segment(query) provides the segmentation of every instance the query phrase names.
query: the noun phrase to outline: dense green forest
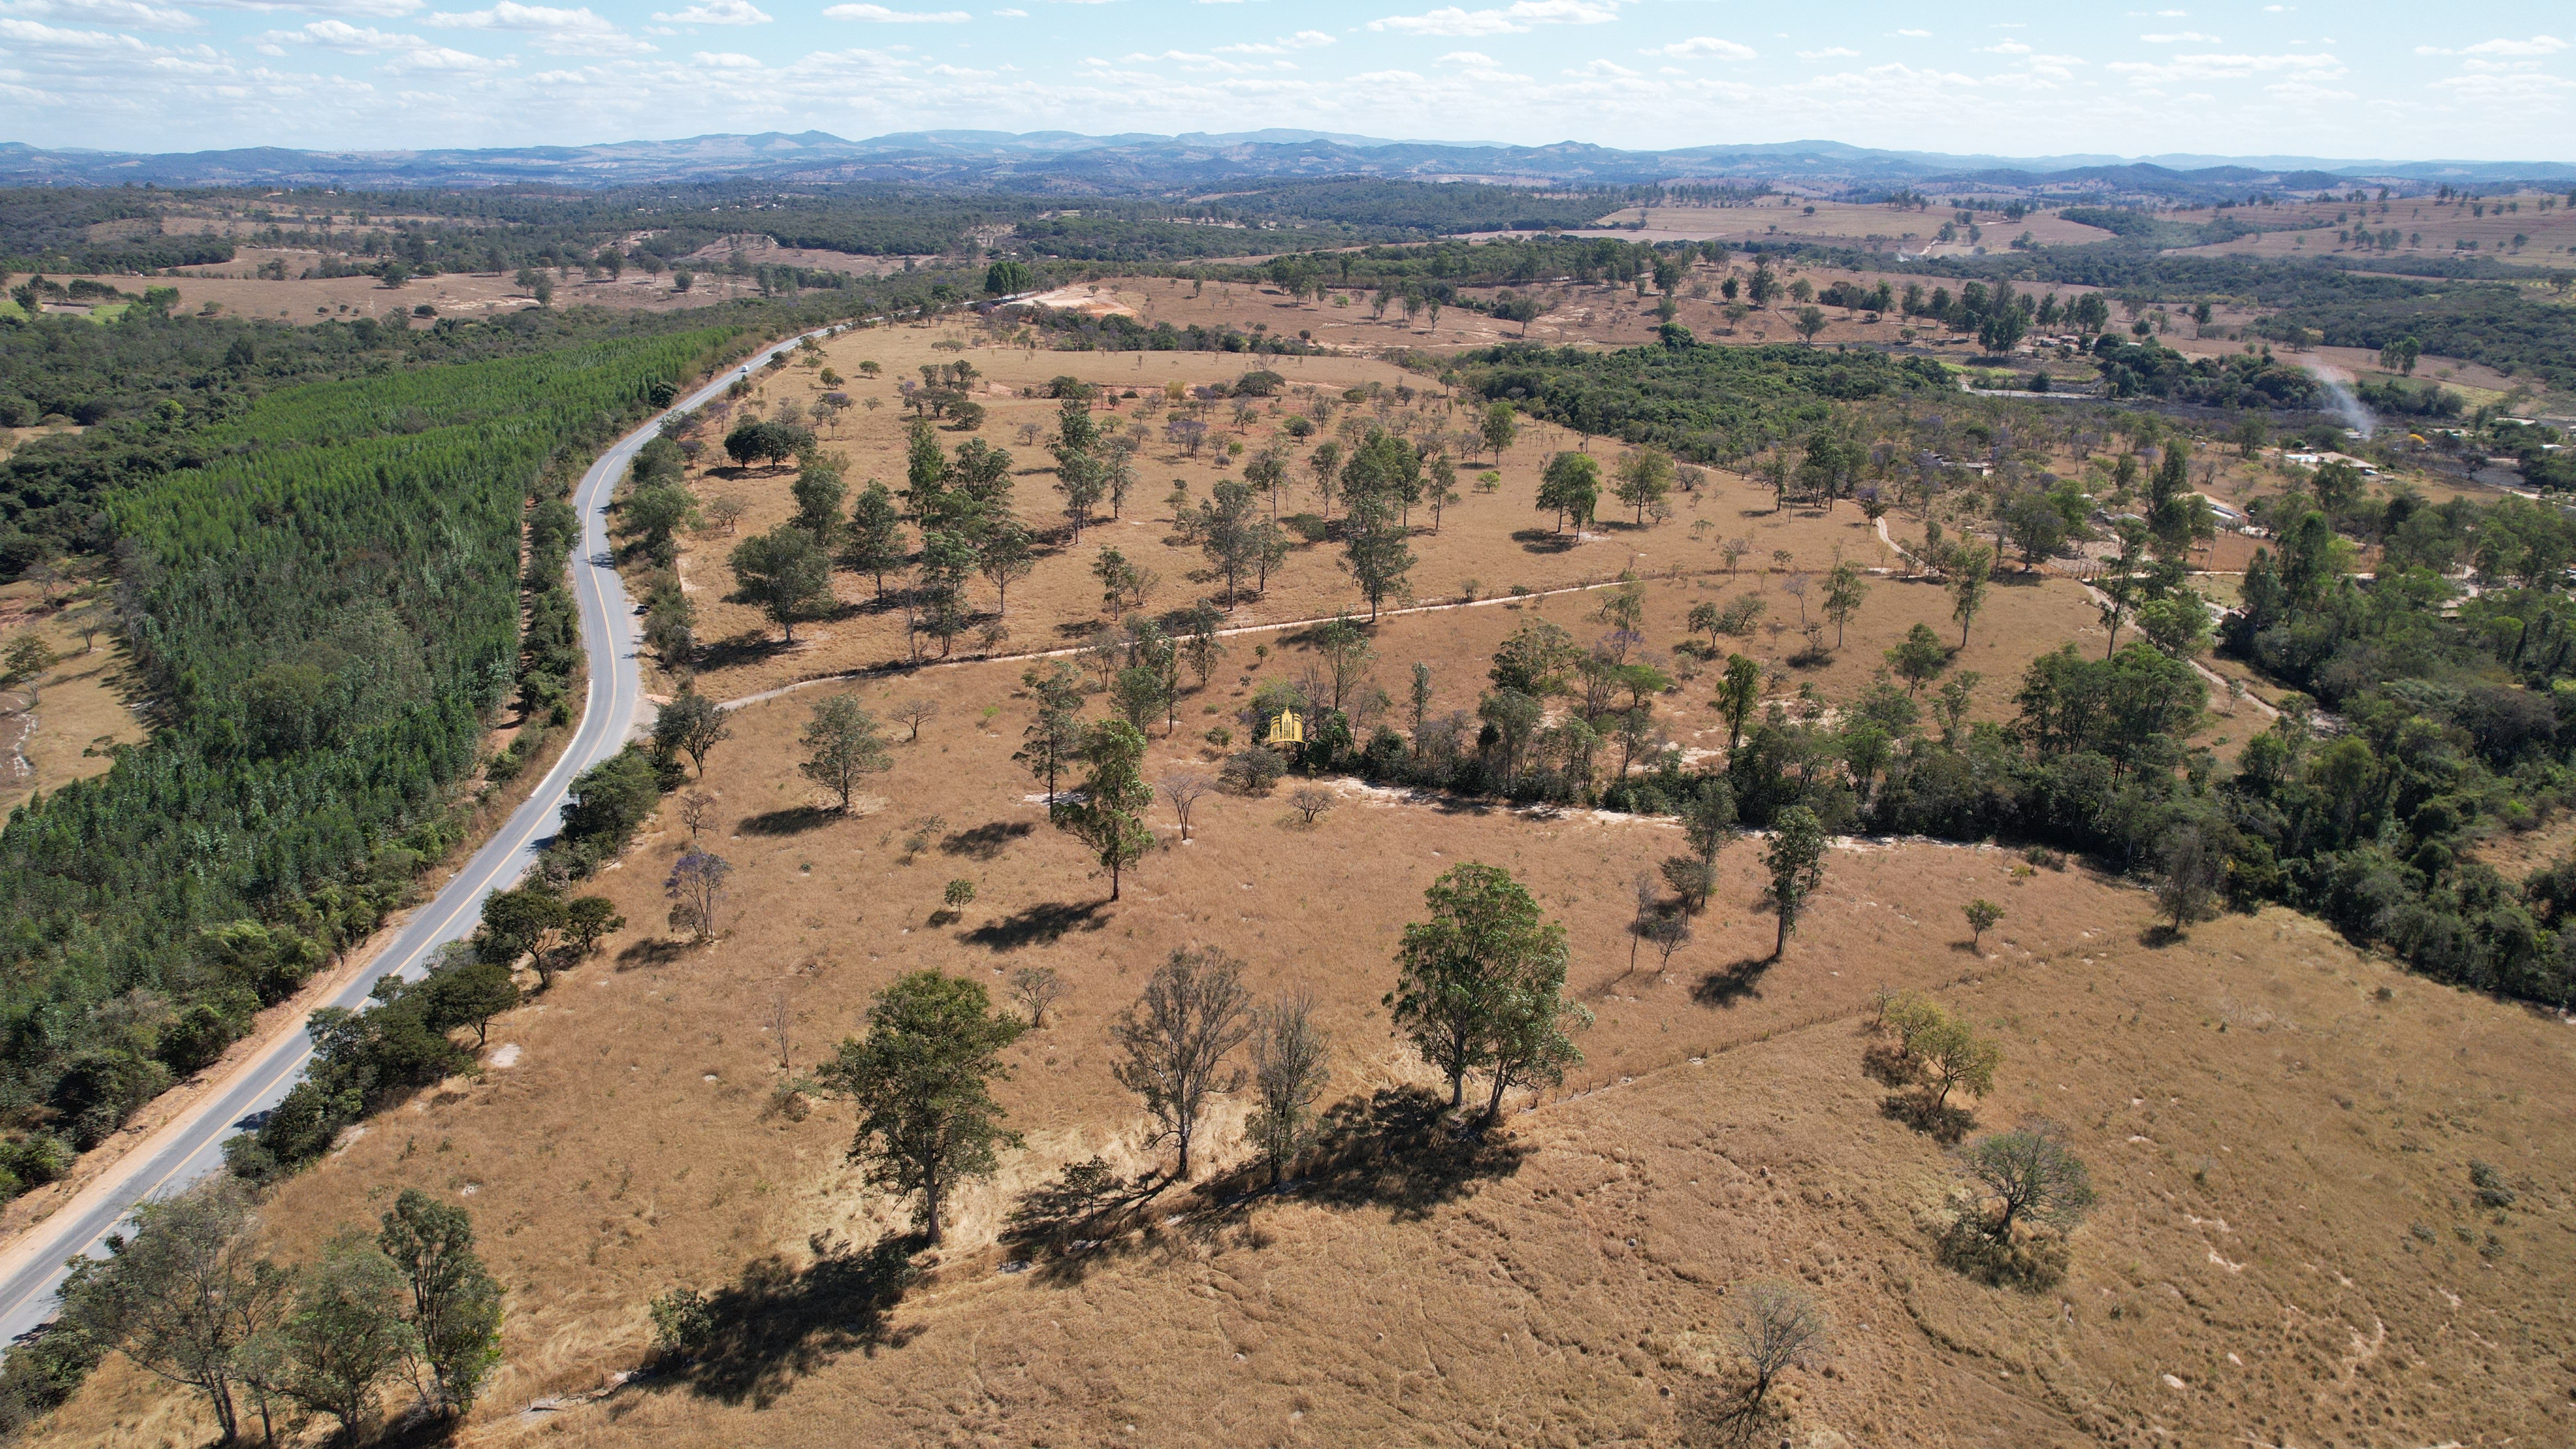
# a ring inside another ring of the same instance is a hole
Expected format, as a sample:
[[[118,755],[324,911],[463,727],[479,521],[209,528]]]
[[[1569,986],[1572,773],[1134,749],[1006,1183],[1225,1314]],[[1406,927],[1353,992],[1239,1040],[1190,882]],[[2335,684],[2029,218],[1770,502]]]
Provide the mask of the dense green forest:
[[[1682,328],[1667,327],[1668,345],[1613,351],[1510,345],[1462,354],[1455,362],[1458,384],[1484,398],[1511,402],[1532,414],[1585,434],[1656,446],[1700,462],[1729,462],[1786,438],[1801,437],[1836,419],[1838,403],[1884,395],[1956,390],[1938,364],[1922,359],[1896,360],[1875,351],[1843,351],[1785,344],[1733,348],[1694,343]]]

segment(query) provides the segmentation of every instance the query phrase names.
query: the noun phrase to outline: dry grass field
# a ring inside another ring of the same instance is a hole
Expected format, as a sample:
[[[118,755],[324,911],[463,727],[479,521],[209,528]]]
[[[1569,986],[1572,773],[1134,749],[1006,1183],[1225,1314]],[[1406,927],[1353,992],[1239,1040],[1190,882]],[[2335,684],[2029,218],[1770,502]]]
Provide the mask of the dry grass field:
[[[512,1291],[504,1366],[467,1443],[802,1444],[830,1440],[989,1444],[1710,1443],[1735,1366],[1721,1330],[1730,1292],[1757,1278],[1804,1282],[1835,1317],[1831,1362],[1793,1377],[1763,1437],[1802,1444],[2234,1443],[2383,1445],[2565,1438],[2571,1156],[2552,1109],[2572,1042],[2563,1023],[2405,977],[2287,912],[2223,919],[2167,944],[2136,891],[1992,849],[1855,840],[1832,852],[1823,898],[1777,964],[1754,896],[1758,844],[1730,847],[1713,905],[1668,971],[1627,962],[1628,881],[1678,843],[1659,821],[1399,797],[1343,783],[1340,804],[1306,829],[1280,799],[1210,798],[1183,845],[1169,819],[1117,905],[1007,757],[1030,713],[1011,664],[968,664],[858,689],[872,707],[918,692],[942,708],[849,819],[820,809],[791,766],[811,689],[741,709],[702,786],[718,799],[699,841],[735,864],[737,890],[718,943],[692,948],[661,929],[661,877],[687,840],[668,816],[601,880],[630,923],[596,958],[493,1028],[484,1069],[383,1116],[277,1195],[268,1216],[282,1243],[309,1243],[415,1185],[475,1207],[489,1258]],[[1165,1193],[1137,1233],[1028,1271],[996,1235],[1019,1196],[1095,1153],[1128,1172],[1151,1166],[1135,1102],[1111,1080],[1105,1024],[1179,945],[1218,945],[1244,958],[1257,991],[1312,990],[1331,1033],[1342,1134],[1300,1185],[1267,1195],[1242,1171],[1241,1102],[1219,1108],[1205,1186]],[[964,1198],[934,1271],[881,1314],[851,1253],[901,1225],[844,1163],[849,1111],[773,1091],[853,1031],[872,992],[925,965],[993,983],[1031,963],[1053,966],[1072,988],[1048,1027],[1014,1046],[1002,1099],[1028,1144]],[[1510,867],[1570,929],[1576,992],[1598,1015],[1567,1088],[1515,1106],[1500,1140],[1474,1151],[1425,1126],[1407,1094],[1429,1078],[1384,1020],[1394,941],[1433,875],[1464,859]],[[2045,1115],[2066,1127],[2103,1195],[2061,1284],[2036,1294],[1977,1285],[1930,1253],[1956,1170],[1944,1148],[1885,1115],[1859,1064],[1873,991],[1927,990],[1998,1037],[2006,1062],[1981,1124]],[[53,1426],[52,1442],[155,1446],[203,1438],[191,1403],[113,1363]],[[578,1401],[649,1358],[645,1301],[675,1284],[719,1291],[729,1336],[694,1367]],[[1491,609],[1391,620],[1377,638],[1383,661],[1468,656]],[[2007,910],[1981,955],[1968,949],[1958,906],[1981,894]],[[2468,1162],[2495,1163],[2518,1196],[2507,1210],[2476,1208]],[[1188,731],[1154,742],[1148,773],[1200,759]],[[977,898],[952,919],[942,889],[962,877]]]
[[[2360,203],[2302,201],[2236,210],[2195,209],[2161,214],[2176,222],[2197,225],[2230,216],[2270,228],[2300,228],[2270,230],[2185,252],[2280,257],[2341,253],[2365,255],[2381,254],[2336,240],[2336,229],[2382,231],[2393,228],[2404,234],[2398,255],[2413,257],[2459,255],[2490,258],[2535,267],[2565,266],[2576,245],[2576,211],[2570,211],[2565,194],[2525,192],[2461,202],[2438,202],[2426,196]]]
[[[54,652],[58,663],[34,678],[0,690],[0,818],[35,792],[54,790],[71,781],[102,773],[111,766],[110,746],[141,741],[146,733],[132,708],[130,662],[105,620],[106,600],[92,596],[73,603],[67,590],[50,606],[37,583],[23,580],[0,588],[0,646],[31,632]],[[95,632],[84,638],[83,627],[95,619]]]

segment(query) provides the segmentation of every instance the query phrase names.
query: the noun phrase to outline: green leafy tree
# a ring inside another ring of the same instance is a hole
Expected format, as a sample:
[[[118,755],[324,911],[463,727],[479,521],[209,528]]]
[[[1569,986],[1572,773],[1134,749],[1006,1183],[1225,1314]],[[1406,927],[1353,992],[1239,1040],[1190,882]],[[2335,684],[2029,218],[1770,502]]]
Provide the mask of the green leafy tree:
[[[1760,702],[1761,670],[1758,662],[1743,654],[1731,654],[1716,693],[1716,707],[1729,728],[1729,753],[1740,747],[1744,732]]]
[[[1032,291],[1036,283],[1036,276],[1025,263],[1006,258],[995,261],[988,267],[984,283],[984,290],[988,295],[999,297],[1020,295]]]
[[[1812,304],[1801,307],[1795,315],[1793,325],[1806,345],[1812,345],[1814,337],[1826,328],[1827,320],[1822,310]]]
[[[841,527],[841,509],[846,496],[842,465],[831,458],[814,457],[805,461],[791,489],[797,508],[796,523],[812,535],[817,544],[827,549],[837,541]]]
[[[557,964],[555,948],[569,915],[563,899],[541,884],[493,893],[484,899],[478,941],[485,957],[508,968],[525,959],[533,962],[543,984],[549,984]]]
[[[700,518],[700,501],[692,491],[674,481],[648,483],[628,493],[618,508],[620,519],[633,534],[642,540],[648,553],[656,559],[666,559],[672,549],[675,532]]]
[[[997,1148],[1019,1146],[1021,1136],[1002,1125],[1006,1114],[990,1093],[990,1082],[1011,1075],[1000,1054],[1027,1029],[1020,1017],[995,1010],[982,983],[924,970],[902,976],[879,993],[869,1008],[867,1036],[845,1041],[817,1077],[825,1089],[853,1101],[860,1117],[849,1158],[863,1165],[870,1185],[918,1199],[914,1220],[934,1247],[942,1241],[942,1217],[949,1195],[959,1184],[992,1174],[997,1165]]]
[[[1917,694],[1924,685],[1937,678],[1947,667],[1951,652],[1927,624],[1916,622],[1898,645],[1885,651],[1886,663],[1895,674],[1906,681],[1908,695]]]
[[[1488,675],[1496,689],[1541,698],[1564,691],[1569,675],[1585,656],[1564,629],[1545,620],[1532,618],[1524,620],[1497,650]]]
[[[353,1441],[375,1423],[383,1383],[404,1371],[417,1351],[406,1318],[410,1290],[398,1266],[361,1231],[340,1234],[327,1243],[317,1261],[298,1276],[293,1310],[279,1333],[288,1368],[281,1390],[294,1402],[337,1419],[343,1437]]]
[[[1981,611],[1989,590],[1993,556],[1991,552],[1978,545],[1962,545],[1953,555],[1948,571],[1948,589],[1954,604],[1953,618],[1962,625],[1962,650],[1967,646],[1969,630],[1977,613]]]
[[[1383,601],[1390,595],[1401,593],[1416,557],[1407,541],[1409,530],[1399,519],[1392,499],[1381,494],[1352,495],[1345,525],[1344,566],[1368,603],[1370,622],[1376,621]]]
[[[1771,878],[1765,896],[1778,921],[1772,960],[1779,959],[1805,908],[1822,883],[1826,834],[1814,811],[1804,806],[1789,806],[1775,816],[1771,843],[1764,853],[1764,864]]]
[[[1579,532],[1583,524],[1592,518],[1600,490],[1599,464],[1588,454],[1568,451],[1554,454],[1544,469],[1537,497],[1537,506],[1556,515],[1555,531],[1562,532],[1569,518]]]
[[[1033,543],[1026,531],[1014,520],[1004,519],[987,530],[980,541],[976,557],[978,571],[996,589],[997,617],[1007,617],[1007,587],[1035,571],[1036,559]]]
[[[867,775],[891,768],[891,758],[880,724],[862,707],[855,695],[839,694],[817,702],[801,739],[807,753],[799,772],[835,793],[843,812],[850,810],[858,788]]]
[[[1445,871],[1425,893],[1432,918],[1407,925],[1397,955],[1398,983],[1385,999],[1396,1028],[1412,1040],[1422,1057],[1450,1082],[1452,1109],[1462,1105],[1465,1078],[1479,1069],[1495,1073],[1494,1105],[1513,1080],[1535,1081],[1577,1059],[1562,1031],[1569,1018],[1560,994],[1569,956],[1563,926],[1543,919],[1535,898],[1500,867],[1469,863]]]
[[[1997,1241],[2009,1241],[2019,1223],[2035,1222],[2061,1229],[2072,1228],[2092,1206],[2096,1196],[2085,1164],[2065,1145],[2053,1124],[2036,1120],[2010,1131],[1981,1138],[1962,1153],[1962,1166],[1993,1208],[1982,1228]]]
[[[1516,412],[1508,402],[1499,400],[1490,403],[1484,408],[1478,419],[1479,438],[1486,449],[1498,457],[1507,451],[1517,439],[1518,425]]]
[[[903,568],[909,552],[903,535],[901,512],[891,492],[873,478],[854,500],[851,520],[845,538],[843,560],[851,569],[872,575],[879,600],[884,598],[886,573]]]
[[[752,604],[783,631],[785,642],[792,644],[794,622],[820,616],[832,601],[830,555],[808,530],[788,524],[741,542],[729,557],[741,600]]]
[[[699,779],[704,779],[706,757],[718,743],[731,737],[724,711],[690,684],[659,710],[653,728],[653,738],[657,751],[666,757],[684,753],[691,759]]]
[[[624,926],[625,922],[608,897],[593,895],[574,898],[566,904],[564,931],[573,960],[585,959],[595,951],[600,940]]]
[[[1998,904],[1983,898],[1973,899],[1963,907],[1963,913],[1972,933],[1972,949],[1980,949],[1983,933],[1998,923],[2004,917],[2004,911]]]
[[[1140,815],[1153,801],[1152,787],[1140,775],[1147,742],[1139,729],[1123,719],[1093,723],[1083,734],[1080,757],[1087,770],[1079,801],[1056,811],[1057,824],[1086,843],[1112,878],[1111,902],[1119,899],[1122,870],[1138,861],[1155,840]]]
[[[1823,599],[1824,613],[1836,626],[1836,650],[1841,648],[1847,623],[1857,612],[1868,592],[1864,574],[1856,564],[1846,560],[1836,564],[1827,575]]]
[[[1024,731],[1024,745],[1012,756],[1045,785],[1051,817],[1060,808],[1058,778],[1080,750],[1082,728],[1079,717],[1082,706],[1081,675],[1064,660],[1051,661],[1043,671],[1034,666],[1023,672],[1022,685],[1037,701],[1036,717]]]
[[[1616,497],[1636,510],[1636,523],[1643,525],[1647,508],[1668,496],[1675,477],[1674,466],[1669,455],[1655,448],[1635,448],[1620,459],[1616,469]]]
[[[499,1362],[503,1291],[478,1258],[470,1215],[460,1206],[442,1203],[417,1189],[405,1188],[381,1220],[377,1246],[395,1265],[410,1290],[409,1336],[416,1388],[433,1411],[455,1417],[466,1412]]]

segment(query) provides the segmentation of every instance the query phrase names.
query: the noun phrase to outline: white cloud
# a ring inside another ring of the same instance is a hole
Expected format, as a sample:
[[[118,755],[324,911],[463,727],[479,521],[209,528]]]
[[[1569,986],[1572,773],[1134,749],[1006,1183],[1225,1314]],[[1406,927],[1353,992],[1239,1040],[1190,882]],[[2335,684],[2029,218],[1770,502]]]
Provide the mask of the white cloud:
[[[468,12],[434,12],[426,22],[433,27],[511,32],[533,35],[539,48],[555,54],[624,55],[651,53],[655,47],[620,30],[615,24],[585,7],[570,9],[519,4],[516,0],[502,0],[490,9]]]
[[[1616,20],[1615,0],[1520,0],[1507,8],[1470,11],[1454,6],[1433,10],[1422,15],[1388,17],[1370,22],[1370,30],[1457,37],[1526,32],[1541,24],[1599,24]]]
[[[996,18],[1028,18],[1029,11],[1013,8],[1005,8],[991,12]]]
[[[2280,72],[2299,73],[2304,79],[2330,79],[2346,73],[2343,64],[2332,54],[2284,54],[2278,55],[2202,54],[2177,56],[2170,64],[2115,62],[2108,69],[2126,76],[2137,85],[2241,79]]]
[[[2033,47],[2018,41],[2008,39],[1987,47],[1979,48],[1982,52],[2005,55],[2026,55],[2032,53]]]
[[[1733,41],[1709,36],[1697,36],[1648,50],[1640,53],[1659,54],[1677,59],[1712,58],[1741,61],[1754,59],[1757,53],[1749,47]]]
[[[1927,38],[1932,34],[1928,30],[1916,28],[1905,28],[1894,32],[1900,36],[1910,38]]]
[[[673,13],[656,13],[653,19],[675,25],[730,26],[768,24],[774,18],[746,0],[705,0]]]
[[[1214,52],[1221,54],[1282,55],[1292,51],[1329,45],[1337,43],[1335,36],[1319,31],[1305,30],[1272,42],[1241,42],[1214,47]]]
[[[2542,73],[2526,71],[2510,73],[2482,72],[2445,78],[2432,83],[2434,88],[2466,102],[2505,108],[2538,107],[2554,112],[2562,108],[2557,104],[2576,88],[2576,81]]]
[[[145,0],[14,0],[10,3],[0,3],[0,13],[38,19],[55,19],[156,30],[182,30],[194,28],[201,22],[185,10]]]
[[[444,47],[425,47],[412,51],[386,67],[396,74],[426,74],[483,75],[516,67],[516,57],[489,58]]]
[[[1850,49],[1836,46],[1821,49],[1795,52],[1799,59],[1812,60],[1846,58],[1857,58],[1860,53]]]
[[[752,56],[733,52],[708,52],[702,51],[694,54],[692,58],[694,63],[703,67],[721,70],[748,70],[760,68],[761,62]]]
[[[913,23],[951,24],[968,22],[972,17],[964,11],[919,12],[899,11],[874,3],[838,4],[827,8],[821,13],[827,18],[842,20],[884,24]]]
[[[1562,73],[1568,76],[1582,78],[1611,78],[1630,79],[1638,77],[1643,73],[1623,67],[1605,59],[1596,59],[1581,67],[1565,69]]]
[[[199,8],[233,9],[262,13],[282,11],[371,18],[396,18],[409,15],[424,8],[424,0],[190,0]]]
[[[341,20],[321,20],[309,23],[298,31],[269,31],[264,38],[273,42],[308,45],[352,55],[370,54],[423,47],[428,43],[419,36],[386,32],[369,27],[358,27]]]
[[[130,37],[106,32],[70,30],[22,19],[0,18],[0,40],[31,49],[58,52],[105,52],[110,51],[147,52],[151,49]]]
[[[2161,45],[2183,43],[2221,43],[2221,37],[2193,31],[2183,31],[2174,33],[2140,35],[2140,40],[2147,43]]]
[[[2495,39],[2456,49],[2422,45],[2414,47],[2414,54],[2425,56],[2541,56],[2553,54],[2568,47],[2568,42],[2552,36],[2538,35],[2525,40]]]

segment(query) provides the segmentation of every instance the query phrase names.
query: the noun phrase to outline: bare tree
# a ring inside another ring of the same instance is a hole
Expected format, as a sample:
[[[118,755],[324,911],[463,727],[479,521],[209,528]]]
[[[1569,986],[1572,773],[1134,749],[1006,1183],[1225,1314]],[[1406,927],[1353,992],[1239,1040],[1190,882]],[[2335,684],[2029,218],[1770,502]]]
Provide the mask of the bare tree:
[[[688,930],[693,940],[702,943],[714,940],[719,930],[719,917],[730,895],[727,882],[732,870],[730,864],[712,853],[692,850],[679,858],[665,884],[665,895],[673,901],[669,917],[672,928]]]
[[[1198,772],[1181,771],[1165,775],[1158,783],[1161,793],[1174,810],[1184,842],[1190,838],[1193,809],[1197,801],[1215,789],[1215,780]]]
[[[690,791],[683,794],[678,801],[677,812],[679,818],[693,839],[699,834],[715,802],[715,797],[703,791]]]
[[[1223,1072],[1224,1060],[1251,1032],[1250,992],[1241,982],[1241,963],[1219,949],[1177,949],[1148,983],[1144,995],[1114,1022],[1111,1035],[1127,1056],[1112,1068],[1118,1082],[1143,1096],[1147,1110],[1162,1126],[1152,1140],[1173,1139],[1179,1153],[1175,1177],[1185,1182],[1190,1176],[1189,1149],[1210,1097],[1239,1090],[1245,1079],[1243,1071]]]
[[[1686,914],[1678,912],[1671,914],[1658,916],[1648,925],[1645,938],[1657,947],[1658,955],[1658,972],[1668,970],[1671,957],[1693,940],[1693,931]]]
[[[1750,1362],[1755,1377],[1746,1395],[1748,1409],[1760,1407],[1779,1374],[1791,1367],[1808,1365],[1821,1357],[1830,1331],[1830,1320],[1805,1292],[1780,1283],[1754,1283],[1740,1287],[1732,1294],[1733,1304],[1729,1325],[1734,1343]]]
[[[1639,944],[1647,938],[1653,923],[1660,915],[1660,895],[1655,876],[1642,871],[1635,874],[1632,883],[1634,911],[1629,927],[1631,938],[1631,954],[1626,974],[1634,972]]]
[[[1270,1163],[1274,1186],[1312,1137],[1312,1105],[1322,1092],[1328,1076],[1329,1037],[1312,1022],[1313,1004],[1310,995],[1299,991],[1258,1012],[1251,1041],[1254,1085],[1260,1104],[1249,1123],[1249,1132]]]
[[[781,1072],[792,1070],[792,1031],[794,1016],[786,993],[783,989],[774,993],[763,1017],[763,1023],[771,1032]]]
[[[1336,796],[1330,791],[1314,786],[1304,786],[1293,791],[1290,797],[1290,804],[1301,813],[1303,824],[1311,828],[1318,816],[1332,808],[1336,802]]]
[[[892,717],[908,726],[907,743],[917,741],[921,727],[940,714],[940,707],[935,701],[917,696],[907,698],[897,703],[890,712]]]
[[[1030,1028],[1043,1027],[1046,1013],[1065,993],[1067,987],[1052,967],[1024,966],[1011,973],[1010,984],[1014,996],[1020,1003],[1027,1016]]]

